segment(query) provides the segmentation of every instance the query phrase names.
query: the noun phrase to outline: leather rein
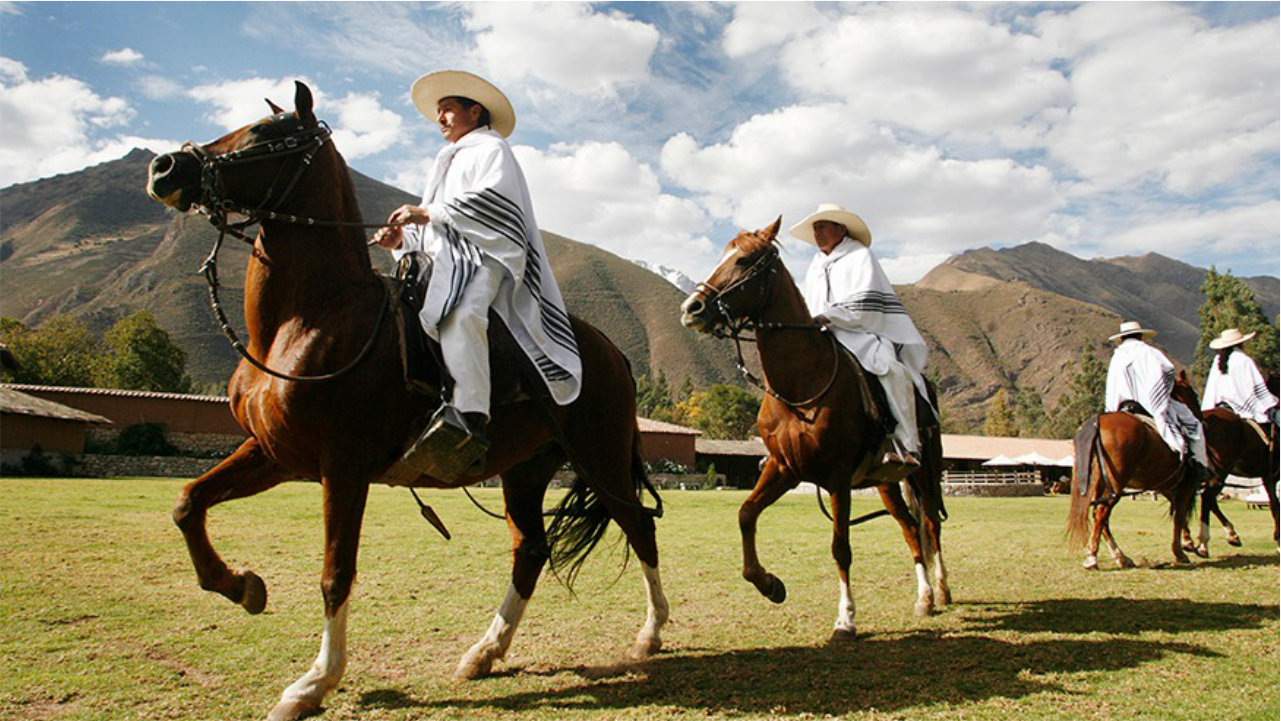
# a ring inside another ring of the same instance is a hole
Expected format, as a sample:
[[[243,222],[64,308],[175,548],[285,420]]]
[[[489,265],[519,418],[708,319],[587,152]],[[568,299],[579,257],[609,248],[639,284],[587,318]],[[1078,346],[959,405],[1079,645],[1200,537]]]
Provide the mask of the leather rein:
[[[721,316],[725,330],[718,328],[712,329],[712,336],[734,340],[737,358],[736,367],[747,381],[786,406],[794,408],[809,405],[819,400],[831,390],[839,373],[840,365],[840,353],[835,336],[824,327],[816,323],[785,323],[761,320],[778,270],[779,250],[772,246],[748,268],[746,272],[723,288],[718,288],[706,282],[700,283],[695,288]],[[815,330],[826,334],[832,345],[833,367],[831,375],[822,389],[811,397],[798,401],[790,400],[771,388],[767,378],[757,378],[746,366],[741,343],[757,343],[760,329],[772,330],[783,329]],[[755,308],[735,320],[726,302],[727,296],[749,289],[748,284],[762,275],[764,281],[757,284]],[[750,330],[757,335],[751,338],[742,334]]]
[[[392,291],[387,283],[380,283],[383,289],[381,308],[370,336],[354,360],[335,372],[316,375],[293,375],[274,370],[252,356],[237,335],[223,309],[218,293],[217,256],[226,235],[230,234],[251,245],[256,241],[243,231],[268,220],[308,226],[378,228],[389,225],[309,218],[278,212],[309,168],[315,155],[331,137],[331,129],[323,121],[311,129],[303,129],[280,139],[262,141],[228,153],[213,155],[196,143],[186,142],[179,151],[196,158],[201,168],[201,196],[194,205],[220,232],[200,270],[208,286],[211,305],[221,329],[233,348],[252,366],[273,377],[294,382],[316,382],[333,380],[346,375],[366,359],[372,350],[390,306]],[[227,198],[223,174],[225,168],[296,155],[300,156],[291,178],[277,195],[276,189],[282,180],[285,168],[283,164],[257,208],[248,208]],[[245,216],[247,220],[231,223],[228,216],[233,213]]]

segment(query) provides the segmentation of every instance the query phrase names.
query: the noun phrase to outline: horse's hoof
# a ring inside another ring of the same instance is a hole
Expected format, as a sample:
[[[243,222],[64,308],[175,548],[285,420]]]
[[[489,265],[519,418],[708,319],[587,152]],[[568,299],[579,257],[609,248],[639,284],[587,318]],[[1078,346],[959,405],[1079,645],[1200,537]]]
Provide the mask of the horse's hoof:
[[[1175,556],[1175,563],[1181,565],[1190,565],[1191,563],[1190,559],[1185,555],[1180,554]]]
[[[937,606],[946,606],[952,604],[952,597],[949,589],[944,589],[936,592]]]
[[[239,603],[249,614],[254,615],[260,614],[266,607],[268,596],[265,584],[260,577],[251,571],[247,571],[242,574],[244,586]]]
[[[1094,570],[1098,570],[1098,563],[1097,559],[1093,557],[1089,557],[1084,561],[1083,565],[1083,569],[1092,571]]]
[[[1210,554],[1207,547],[1202,546],[1191,550],[1199,557],[1204,558],[1209,558]]]
[[[776,604],[782,604],[786,599],[786,588],[784,582],[775,576],[771,576],[772,581],[769,592],[763,594],[771,601]]]
[[[856,630],[852,627],[847,628],[835,628],[828,641],[829,645],[835,645],[851,643],[857,640]]]
[[[475,680],[489,676],[492,670],[493,658],[486,654],[473,655],[469,653],[460,662],[454,673],[455,678],[461,680]]]
[[[1196,545],[1189,541],[1185,541],[1182,546],[1183,550],[1189,552],[1197,552],[1197,549]]]
[[[637,660],[644,660],[649,658],[658,653],[661,649],[661,641],[657,636],[647,641],[638,640],[630,652],[630,658]]]
[[[1226,542],[1229,546],[1236,547],[1242,547],[1242,542],[1239,536],[1235,534],[1233,534],[1227,537]]]
[[[932,602],[926,601],[918,601],[914,606],[914,616],[919,617],[928,617],[932,615],[934,610],[934,606]]]
[[[1132,569],[1136,568],[1136,564],[1128,557],[1122,556],[1118,561],[1119,567],[1122,569]],[[1184,561],[1187,562],[1185,555]]]
[[[318,703],[299,700],[290,701],[283,701],[276,706],[268,716],[267,721],[295,721],[317,715],[323,710]]]

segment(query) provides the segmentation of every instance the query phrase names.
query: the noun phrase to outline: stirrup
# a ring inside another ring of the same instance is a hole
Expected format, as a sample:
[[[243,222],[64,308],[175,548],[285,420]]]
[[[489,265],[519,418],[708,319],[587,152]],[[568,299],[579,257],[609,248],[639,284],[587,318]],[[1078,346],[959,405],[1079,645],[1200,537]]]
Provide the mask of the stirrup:
[[[921,468],[921,462],[918,455],[907,451],[892,438],[887,438],[878,451],[880,458],[879,463],[869,472],[869,478],[875,481],[879,484],[894,483],[902,480]]]
[[[402,457],[402,462],[418,471],[448,483],[465,474],[478,474],[483,471],[485,458],[491,442],[471,430],[462,415],[453,405],[443,404],[433,417],[422,434]]]

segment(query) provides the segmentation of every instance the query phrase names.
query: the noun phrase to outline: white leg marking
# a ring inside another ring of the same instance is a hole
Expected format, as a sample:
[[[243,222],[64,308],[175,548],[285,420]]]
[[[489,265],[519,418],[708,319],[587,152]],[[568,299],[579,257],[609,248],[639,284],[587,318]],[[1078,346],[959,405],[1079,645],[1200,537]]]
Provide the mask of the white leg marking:
[[[642,562],[641,564],[646,588],[648,609],[646,622],[638,634],[632,655],[637,658],[645,658],[661,650],[661,630],[669,618],[669,604],[663,592],[659,570]]]
[[[914,611],[917,616],[926,616],[933,612],[934,604],[933,591],[929,582],[929,577],[924,563],[918,563],[914,565],[918,586],[918,596]]]
[[[944,604],[951,603],[951,597],[946,570],[940,549],[938,553],[933,554],[933,573],[935,590],[937,594],[939,603]]]
[[[468,678],[474,678],[488,674],[492,667],[493,661],[504,657],[511,643],[528,601],[520,596],[514,585],[509,585],[504,600],[495,618],[484,636],[466,652],[459,664],[455,674]]]
[[[1097,568],[1098,564],[1097,557],[1093,554],[1087,554],[1086,558],[1083,564],[1083,567],[1088,570],[1092,570]]]
[[[291,685],[281,694],[281,705],[293,703],[319,707],[325,696],[337,686],[345,670],[347,659],[346,648],[347,620],[350,600],[341,606],[333,617],[326,620],[319,653],[310,670]]]
[[[1199,542],[1203,547],[1207,544],[1210,537],[1210,527],[1208,521],[1203,521],[1200,523]]]
[[[837,619],[833,628],[837,631],[847,631],[851,633],[855,633],[855,603],[848,583],[838,580],[839,595]]]

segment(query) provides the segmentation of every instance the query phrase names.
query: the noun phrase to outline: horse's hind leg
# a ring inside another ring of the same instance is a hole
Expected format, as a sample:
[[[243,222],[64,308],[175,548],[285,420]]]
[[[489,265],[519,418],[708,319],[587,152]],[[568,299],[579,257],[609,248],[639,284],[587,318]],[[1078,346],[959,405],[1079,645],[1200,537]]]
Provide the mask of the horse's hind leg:
[[[485,635],[464,654],[455,671],[457,678],[474,679],[489,675],[495,661],[505,657],[527,605],[550,554],[542,514],[542,508],[547,486],[565,458],[558,448],[548,448],[544,452],[507,470],[501,477],[507,520],[512,539],[512,578],[500,608]]]
[[[1098,504],[1094,510],[1094,524],[1092,536],[1087,549],[1087,560],[1085,566],[1088,570],[1098,567],[1096,557],[1101,537],[1105,540],[1114,558],[1122,569],[1134,568],[1135,564],[1124,553],[1114,539],[1110,530],[1110,515],[1117,501],[1115,498]]]
[[[856,637],[855,616],[855,605],[850,586],[849,571],[852,557],[850,545],[850,480],[846,479],[832,484],[830,499],[833,522],[833,537],[831,551],[838,570],[839,590],[838,612],[831,638],[833,642],[852,640]]]
[[[1227,518],[1217,500],[1226,483],[1222,481],[1207,492],[1212,491],[1213,504],[1211,505],[1210,510],[1220,523],[1225,533],[1225,542],[1231,547],[1240,547],[1242,543],[1231,521]],[[1206,546],[1209,536],[1208,519],[1203,514],[1202,521],[1202,547]],[[1198,549],[1198,555],[1208,556],[1208,552],[1203,555]]]
[[[251,571],[231,571],[213,547],[207,532],[207,511],[221,502],[252,496],[269,489],[288,479],[288,475],[265,456],[253,438],[245,441],[233,454],[183,489],[173,511],[173,518],[183,535],[201,587],[206,590],[217,592],[243,607],[251,614],[258,614],[265,608],[267,597],[265,583]]]
[[[758,558],[755,541],[757,521],[761,513],[796,484],[772,457],[769,457],[754,489],[739,508],[739,522],[743,553],[743,576],[773,603],[782,603],[786,597],[786,588],[782,581],[765,570]]]
[[[898,522],[913,558],[915,572],[918,585],[918,594],[913,613],[919,617],[928,616],[934,612],[934,594],[927,575],[918,522],[913,516],[907,505],[897,484],[886,484],[878,487],[884,505]]]
[[[948,606],[952,601],[946,568],[943,559],[941,548],[941,540],[942,520],[939,509],[935,508],[933,503],[927,500],[921,504],[921,511],[919,515],[920,531],[920,539],[926,563],[932,575],[935,601],[937,606]],[[918,493],[917,498],[928,498]]]
[[[327,475],[323,480],[325,545],[321,587],[325,610],[325,623],[319,652],[311,668],[283,692],[280,701],[269,715],[268,721],[295,721],[318,713],[325,696],[336,687],[344,674],[347,660],[347,624],[350,593],[355,579],[357,554],[364,512],[368,494],[368,483],[343,480]]]

